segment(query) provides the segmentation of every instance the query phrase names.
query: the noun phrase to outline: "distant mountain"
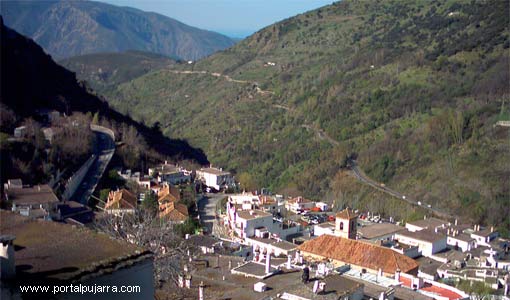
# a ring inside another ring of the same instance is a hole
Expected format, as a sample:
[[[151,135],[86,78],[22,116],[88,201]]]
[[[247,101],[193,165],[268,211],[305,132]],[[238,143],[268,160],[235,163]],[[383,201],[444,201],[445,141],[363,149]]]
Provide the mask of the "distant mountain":
[[[165,16],[155,13],[143,11],[127,7],[120,7],[93,1],[0,1],[0,10],[6,25],[27,36],[31,37],[56,59],[60,59],[78,55],[103,52],[119,52],[129,50],[139,50],[153,52],[189,60],[196,60],[233,45],[234,41],[228,37],[220,34],[192,27]]]
[[[165,68],[169,68],[175,65],[175,61],[165,56],[149,52],[135,51],[127,51],[119,53],[102,53],[81,55],[61,60],[59,64],[74,72],[79,79],[87,81],[93,89],[101,93],[105,89],[113,87],[141,76],[149,72]]]
[[[5,26],[0,18],[1,79],[0,100],[0,122],[1,136],[11,135],[13,127],[28,118],[36,118],[37,110],[46,109],[59,111],[68,115],[78,112],[93,114],[97,113],[99,121],[114,130],[119,140],[125,143],[137,143],[124,148],[124,152],[129,152],[134,161],[141,160],[143,155],[143,160],[160,159],[165,157],[177,159],[188,159],[201,164],[209,163],[207,158],[200,149],[192,148],[186,141],[163,136],[159,130],[157,125],[149,127],[139,122],[134,121],[128,116],[122,114],[109,107],[108,103],[98,97],[84,85],[77,81],[74,73],[55,63],[49,55],[45,54],[41,47],[30,39],[23,36]],[[6,157],[4,151],[8,151],[9,147],[4,144],[2,139],[2,169],[5,164]]]

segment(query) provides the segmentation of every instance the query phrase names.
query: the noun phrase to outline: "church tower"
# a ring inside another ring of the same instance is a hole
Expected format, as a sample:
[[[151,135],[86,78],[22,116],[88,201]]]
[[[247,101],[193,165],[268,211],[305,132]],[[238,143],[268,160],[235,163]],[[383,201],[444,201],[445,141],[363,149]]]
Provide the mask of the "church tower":
[[[352,239],[356,239],[357,231],[357,221],[358,215],[354,213],[351,209],[347,208],[341,211],[336,214],[335,231],[335,235],[345,238]]]

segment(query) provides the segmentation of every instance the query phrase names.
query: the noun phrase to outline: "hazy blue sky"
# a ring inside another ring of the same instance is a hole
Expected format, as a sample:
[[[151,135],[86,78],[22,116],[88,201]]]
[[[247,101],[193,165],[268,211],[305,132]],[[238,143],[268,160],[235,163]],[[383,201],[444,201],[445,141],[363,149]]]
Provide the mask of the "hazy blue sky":
[[[156,12],[171,17],[189,25],[204,29],[215,31],[225,34],[232,37],[245,37],[266,26],[278,21],[334,2],[333,0],[216,0],[98,0],[100,1],[120,6],[127,6],[137,8],[142,10]]]

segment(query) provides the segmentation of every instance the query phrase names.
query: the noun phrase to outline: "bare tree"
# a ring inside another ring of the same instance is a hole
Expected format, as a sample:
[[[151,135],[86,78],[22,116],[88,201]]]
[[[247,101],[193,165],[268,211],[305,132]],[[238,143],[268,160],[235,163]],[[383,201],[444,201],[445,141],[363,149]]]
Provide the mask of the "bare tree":
[[[154,255],[154,264],[155,268],[154,277],[156,283],[171,282],[176,285],[178,281],[178,277],[182,264],[189,259],[188,257],[194,255],[196,249],[192,249],[183,241],[185,241],[175,230],[174,225],[159,218],[152,212],[148,210],[141,210],[133,214],[125,214],[121,216],[116,216],[112,214],[105,214],[103,218],[99,219],[96,224],[98,230],[106,233],[114,238],[132,243],[150,250]]]

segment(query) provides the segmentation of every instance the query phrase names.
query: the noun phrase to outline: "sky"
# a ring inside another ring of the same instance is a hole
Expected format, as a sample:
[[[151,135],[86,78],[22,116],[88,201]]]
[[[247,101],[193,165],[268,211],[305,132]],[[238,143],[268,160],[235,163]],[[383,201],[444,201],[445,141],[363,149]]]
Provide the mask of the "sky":
[[[231,37],[243,38],[253,33],[266,26],[289,17],[326,5],[331,4],[334,0],[99,0],[113,5],[134,7],[141,10],[155,12],[175,19],[188,25],[221,33]]]

